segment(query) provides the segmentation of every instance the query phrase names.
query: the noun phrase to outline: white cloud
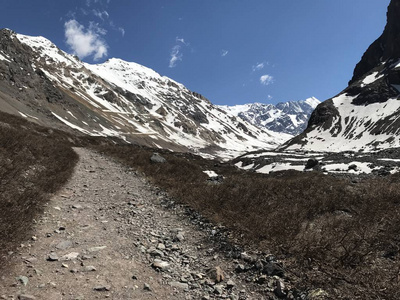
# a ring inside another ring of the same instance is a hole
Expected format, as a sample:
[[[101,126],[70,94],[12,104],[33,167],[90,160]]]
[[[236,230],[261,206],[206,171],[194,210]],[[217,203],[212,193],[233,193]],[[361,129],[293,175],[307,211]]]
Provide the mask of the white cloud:
[[[179,42],[185,45],[185,46],[189,46],[189,43],[185,42],[184,38],[182,38],[176,37],[176,42]]]
[[[221,56],[224,57],[230,52],[227,50],[222,49],[221,52]]]
[[[99,10],[93,9],[92,12],[94,15],[102,20],[108,19],[109,17],[109,16],[108,12],[104,10],[105,11],[101,11]]]
[[[272,84],[274,81],[274,80],[273,76],[267,74],[260,76],[260,83],[267,86],[268,85]]]
[[[171,53],[171,59],[170,57],[169,67],[171,68],[175,67],[177,62],[180,61],[182,61],[182,56],[184,55],[179,51],[181,50],[181,46],[180,45],[176,45],[172,48]]]
[[[115,24],[111,19],[109,22],[110,27],[114,30],[119,31],[121,34],[123,38],[125,34],[125,29],[123,27],[119,27],[116,25]]]
[[[107,55],[108,46],[105,41],[101,38],[101,35],[105,35],[106,31],[98,26],[98,24],[92,22],[87,30],[85,27],[77,22],[77,21],[73,19],[68,21],[64,24],[65,30],[66,43],[78,57],[83,58],[93,55],[94,60],[97,60]]]
[[[109,4],[111,0],[86,0],[86,6],[90,7],[93,4],[99,4],[104,5],[104,6]]]
[[[182,61],[183,54],[182,52],[184,48],[190,47],[190,43],[186,41],[185,40],[184,38],[176,37],[175,40],[176,44],[175,45],[171,50],[170,55],[169,67],[171,68],[175,67],[178,61]]]
[[[252,66],[252,68],[253,72],[263,69],[265,67],[265,63],[263,62],[261,63],[257,63],[256,65]]]

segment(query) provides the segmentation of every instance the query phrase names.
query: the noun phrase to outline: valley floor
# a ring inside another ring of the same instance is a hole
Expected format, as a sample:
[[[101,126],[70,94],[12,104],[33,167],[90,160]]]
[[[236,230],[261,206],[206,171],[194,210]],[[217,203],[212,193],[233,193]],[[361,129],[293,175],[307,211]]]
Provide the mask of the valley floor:
[[[83,148],[75,148],[80,157],[72,177],[64,188],[52,198],[46,206],[44,214],[36,221],[32,239],[21,245],[16,252],[8,254],[13,267],[2,274],[0,282],[0,299],[7,299],[161,299],[211,299],[218,298],[241,299],[268,299],[234,272],[238,262],[220,252],[210,238],[210,232],[201,230],[186,217],[182,207],[165,208],[165,194],[148,184],[146,180],[133,170],[124,167],[103,156]],[[219,274],[222,269],[225,279],[219,283]]]

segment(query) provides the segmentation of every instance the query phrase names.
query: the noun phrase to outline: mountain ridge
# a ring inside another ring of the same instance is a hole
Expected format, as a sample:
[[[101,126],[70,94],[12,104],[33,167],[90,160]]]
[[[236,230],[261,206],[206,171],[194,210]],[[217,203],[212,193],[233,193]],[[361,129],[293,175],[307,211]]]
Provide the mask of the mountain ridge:
[[[311,97],[305,100],[281,102],[276,104],[260,103],[257,102],[231,106],[218,106],[222,109],[249,122],[257,127],[264,128],[276,132],[283,132],[292,135],[296,135],[302,132],[306,128],[308,120],[312,112],[320,102],[316,97]]]
[[[400,0],[392,0],[388,6],[387,23],[382,34],[365,52],[354,70],[353,77],[350,81],[349,86],[340,93],[318,105],[312,114],[306,130],[302,133],[284,144],[280,149],[295,150],[336,152],[347,151],[375,151],[395,147],[400,147],[400,100],[400,27],[397,21],[397,16],[400,16]]]
[[[178,151],[189,151],[203,155],[232,157],[244,152],[264,148],[273,148],[291,136],[258,128],[243,120],[227,114],[200,94],[189,90],[181,84],[150,69],[135,63],[130,63],[114,57],[101,64],[93,65],[82,62],[76,57],[66,53],[44,37],[32,37],[16,33],[8,29],[3,29],[0,34],[0,109],[16,114],[47,126],[67,128],[79,131],[83,134],[118,137],[126,141]]]

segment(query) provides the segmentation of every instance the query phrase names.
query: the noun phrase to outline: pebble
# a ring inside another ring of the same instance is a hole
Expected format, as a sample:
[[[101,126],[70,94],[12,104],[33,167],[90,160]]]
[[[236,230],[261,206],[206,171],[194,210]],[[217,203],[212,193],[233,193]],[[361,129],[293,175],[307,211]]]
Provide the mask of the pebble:
[[[92,272],[96,271],[96,268],[93,266],[86,266],[83,268],[83,272]]]
[[[225,278],[223,271],[222,271],[221,267],[218,266],[208,271],[207,274],[214,282],[218,283],[224,280]]]
[[[148,291],[152,291],[152,290],[149,284],[145,283],[144,282],[143,290]]]
[[[232,288],[236,286],[236,285],[231,279],[227,281],[227,288]]]
[[[58,255],[55,253],[53,252],[49,254],[47,258],[48,261],[58,261],[59,259]]]
[[[97,252],[102,250],[108,247],[106,246],[98,246],[96,247],[92,247],[88,249],[88,252]]]
[[[61,261],[67,261],[74,260],[78,258],[79,254],[78,252],[73,252],[69,253],[65,255],[60,258]]]
[[[29,279],[25,276],[20,276],[16,277],[16,280],[23,284],[25,286],[29,283]]]
[[[172,281],[168,283],[170,284],[169,285],[175,288],[183,289],[185,290],[189,289],[189,285],[186,283],[184,283],[176,281]]]
[[[34,296],[26,294],[20,294],[19,296],[18,294],[18,299],[21,300],[35,300],[36,298]],[[5,299],[7,298],[2,298]]]
[[[101,285],[93,287],[93,290],[98,291],[110,291],[111,289],[111,287],[110,286]]]
[[[61,250],[65,250],[71,247],[72,247],[72,242],[69,240],[64,240],[57,244],[55,248]]]
[[[152,265],[153,268],[164,270],[168,269],[170,265],[168,262],[157,259],[155,259]]]

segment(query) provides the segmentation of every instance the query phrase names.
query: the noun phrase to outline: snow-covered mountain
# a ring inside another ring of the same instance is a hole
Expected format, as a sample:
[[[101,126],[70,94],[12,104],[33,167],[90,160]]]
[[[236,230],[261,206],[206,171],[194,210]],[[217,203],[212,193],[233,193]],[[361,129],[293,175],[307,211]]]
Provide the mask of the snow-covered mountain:
[[[315,108],[320,102],[316,97],[312,97],[305,100],[284,102],[281,102],[275,105],[271,104],[255,103],[231,106],[220,106],[220,108],[235,116],[239,117],[258,127],[267,129],[276,132],[283,132],[292,135],[297,135],[304,131],[307,126],[308,119]]]
[[[76,57],[65,53],[44,37],[33,37],[19,34],[3,28],[0,32],[0,109],[7,112],[20,115],[33,121],[48,126],[73,129],[81,133],[91,135],[119,137],[125,141],[174,150],[190,151],[204,155],[209,154],[224,157],[232,157],[244,152],[264,148],[274,148],[291,136],[259,128],[241,119],[228,114],[199,94],[191,91],[181,84],[169,78],[160,75],[154,71],[138,64],[114,58],[102,64],[93,65],[82,62]]]
[[[400,0],[392,0],[389,5],[387,16],[387,24],[382,35],[369,47],[356,67],[348,87],[338,95],[321,103],[312,114],[307,128],[304,132],[287,143],[281,148],[286,150],[329,151],[339,152],[348,150],[357,151],[369,151],[394,147],[400,147],[400,37]]]

